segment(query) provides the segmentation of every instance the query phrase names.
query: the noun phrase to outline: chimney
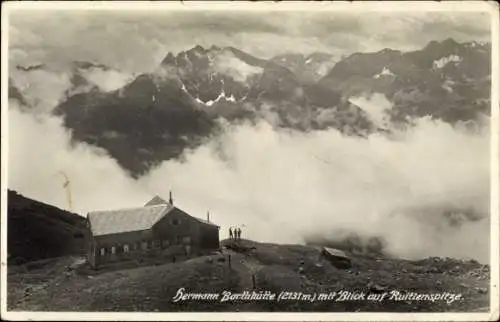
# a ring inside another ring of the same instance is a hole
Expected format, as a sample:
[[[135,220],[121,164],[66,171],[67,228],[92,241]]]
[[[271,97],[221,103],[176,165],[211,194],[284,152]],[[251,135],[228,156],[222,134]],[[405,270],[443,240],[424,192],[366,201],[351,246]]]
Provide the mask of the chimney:
[[[207,222],[210,222],[210,215],[208,210],[207,213]]]
[[[171,190],[169,193],[169,201],[170,205],[173,205],[173,201],[172,192]]]

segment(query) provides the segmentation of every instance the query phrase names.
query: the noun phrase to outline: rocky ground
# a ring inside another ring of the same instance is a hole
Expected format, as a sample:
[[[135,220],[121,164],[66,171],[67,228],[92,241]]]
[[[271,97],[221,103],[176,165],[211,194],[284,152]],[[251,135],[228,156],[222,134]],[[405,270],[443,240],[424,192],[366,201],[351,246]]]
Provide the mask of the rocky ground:
[[[10,267],[8,271],[8,310],[51,311],[146,311],[150,312],[183,311],[327,311],[335,312],[388,311],[399,312],[488,311],[490,271],[489,266],[473,261],[465,261],[448,258],[429,258],[418,261],[399,260],[356,255],[351,255],[352,267],[341,269],[336,267],[322,255],[320,248],[307,246],[264,244],[243,240],[237,245],[225,240],[223,252],[175,263],[103,272],[98,274],[88,275],[77,269],[83,262],[81,257],[64,257],[27,265]],[[224,291],[239,293],[253,290],[277,294],[273,301],[241,300],[221,301]],[[185,293],[216,293],[220,295],[219,300],[184,300],[173,303],[173,299],[180,288],[185,288]],[[423,294],[442,294],[451,293],[447,299],[431,301],[423,299]],[[412,292],[421,296],[420,300],[395,297],[396,290],[401,294]],[[318,299],[319,294],[331,294],[328,299]],[[283,291],[287,292],[288,300],[283,297]],[[352,298],[357,293],[358,299]]]

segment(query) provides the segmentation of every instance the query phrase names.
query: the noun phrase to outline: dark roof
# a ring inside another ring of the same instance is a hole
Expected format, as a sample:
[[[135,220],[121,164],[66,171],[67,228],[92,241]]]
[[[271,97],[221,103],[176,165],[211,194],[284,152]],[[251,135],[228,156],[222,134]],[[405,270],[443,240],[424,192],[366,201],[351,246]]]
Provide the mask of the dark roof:
[[[219,228],[221,226],[219,226],[214,223],[207,220],[196,217],[193,216],[188,214],[182,210],[176,207],[172,207],[174,208],[171,210],[175,210],[174,209],[179,211],[190,217],[199,222],[205,224],[217,227]]]
[[[205,224],[212,225],[218,227],[219,227],[219,226],[207,220],[199,218],[192,216],[191,217],[200,222]]]
[[[166,201],[158,195],[145,204],[145,206],[158,205],[166,204],[169,205],[169,202]],[[182,212],[196,220],[201,223],[202,223],[219,227],[219,226],[207,220],[195,217],[188,214],[181,210]],[[172,208],[180,210],[179,208],[175,207]]]
[[[324,247],[323,246],[323,251],[332,256],[344,258],[349,259],[349,258],[347,255],[347,254],[340,250],[332,248]]]

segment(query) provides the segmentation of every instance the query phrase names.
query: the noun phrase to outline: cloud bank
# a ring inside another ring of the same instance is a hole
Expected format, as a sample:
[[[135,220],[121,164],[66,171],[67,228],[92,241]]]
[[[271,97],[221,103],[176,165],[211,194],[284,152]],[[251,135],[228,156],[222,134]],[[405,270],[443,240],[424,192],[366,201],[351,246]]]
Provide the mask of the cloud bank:
[[[343,136],[335,130],[302,133],[276,129],[268,123],[227,125],[223,133],[205,145],[186,152],[182,160],[167,161],[137,181],[132,180],[104,152],[84,144],[71,144],[68,131],[64,130],[59,119],[22,113],[12,106],[9,110],[10,135],[9,140],[9,187],[31,197],[67,209],[69,205],[62,185],[64,180],[56,173],[63,171],[70,179],[73,198],[73,210],[83,215],[89,211],[140,206],[156,194],[167,196],[172,189],[176,205],[203,219],[209,210],[212,219],[222,226],[221,237],[225,237],[229,226],[244,225],[244,236],[259,241],[286,243],[302,243],[307,235],[332,237],[339,231],[351,231],[361,235],[382,237],[387,243],[387,250],[393,255],[410,258],[417,258],[432,255],[470,257],[483,261],[488,260],[489,230],[489,141],[487,132],[472,134],[443,123],[422,120],[413,130],[396,135],[391,139],[376,134],[365,139]],[[483,220],[453,226],[443,218],[444,211],[461,220],[470,214]]]

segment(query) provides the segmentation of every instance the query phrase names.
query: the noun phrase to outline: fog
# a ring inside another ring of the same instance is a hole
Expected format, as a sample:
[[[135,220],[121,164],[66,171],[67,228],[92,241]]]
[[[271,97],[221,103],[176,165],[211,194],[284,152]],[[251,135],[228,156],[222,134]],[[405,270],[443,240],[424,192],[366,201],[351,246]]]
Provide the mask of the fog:
[[[263,68],[250,65],[237,58],[232,52],[228,51],[223,51],[222,53],[212,54],[213,58],[213,63],[211,67],[214,73],[221,73],[227,75],[231,77],[236,81],[241,82],[245,82],[250,76],[262,73],[263,72]]]
[[[73,94],[87,92],[96,87],[103,92],[109,92],[123,87],[133,79],[134,73],[127,73],[111,69],[107,70],[99,68],[92,68],[76,70],[71,66],[63,66],[65,67],[51,65],[42,69],[29,71],[11,70],[10,76],[14,84],[26,100],[30,107],[34,107],[34,111],[43,113],[49,112],[65,99],[68,93]],[[76,74],[81,78],[82,84],[73,84],[72,79]]]
[[[64,209],[71,210],[83,215],[94,209],[107,209],[127,207],[132,207],[142,202],[150,196],[124,174],[115,161],[108,157],[105,152],[94,147],[81,143],[74,145],[70,144],[70,133],[62,126],[62,120],[43,114],[35,115],[21,112],[17,109],[15,104],[10,103],[8,114],[9,128],[8,183],[9,189],[13,189],[24,195]],[[72,198],[72,205],[71,209],[63,187],[64,179],[62,172],[69,178]]]
[[[373,123],[379,127],[384,128],[388,126],[388,116],[386,113],[392,106],[391,102],[386,99],[385,95],[378,93],[374,93],[373,95],[367,96],[351,97],[349,101],[353,104],[363,109],[368,115]]]
[[[36,107],[36,111],[45,112],[49,111],[55,107],[65,96],[65,92],[71,88],[71,73],[64,71],[50,71],[42,69],[27,72],[21,71],[14,71],[10,73],[15,85],[20,91],[30,106]]]
[[[88,82],[98,87],[100,91],[104,92],[108,92],[116,90],[121,88],[133,80],[133,75],[126,73],[121,72],[114,70],[105,70],[98,68],[91,68],[88,70],[81,73],[86,78]]]
[[[407,258],[417,258],[436,255],[472,258],[485,262],[489,253],[489,131],[487,127],[476,133],[427,119],[420,119],[414,128],[390,136],[372,135],[366,139],[344,136],[334,129],[305,133],[277,129],[263,120],[256,124],[225,125],[222,134],[201,147],[186,152],[181,160],[166,161],[139,180],[133,180],[103,151],[82,143],[70,144],[70,132],[65,130],[60,119],[44,114],[37,115],[22,113],[12,102],[9,107],[9,149],[8,180],[9,188],[35,199],[84,215],[89,211],[140,206],[157,194],[168,198],[169,190],[173,191],[174,203],[194,216],[203,217],[210,211],[210,219],[221,226],[221,238],[226,238],[229,226],[242,226],[244,238],[277,243],[303,243],[306,236],[319,236],[335,239],[340,231],[354,232],[362,236],[376,236],[384,239],[390,254]],[[63,187],[64,179],[60,172],[66,173],[70,181],[72,200],[70,205]],[[450,225],[443,217],[444,211],[453,212],[462,224]],[[485,219],[472,222],[463,219],[466,213]],[[376,96],[365,108],[381,98]]]

